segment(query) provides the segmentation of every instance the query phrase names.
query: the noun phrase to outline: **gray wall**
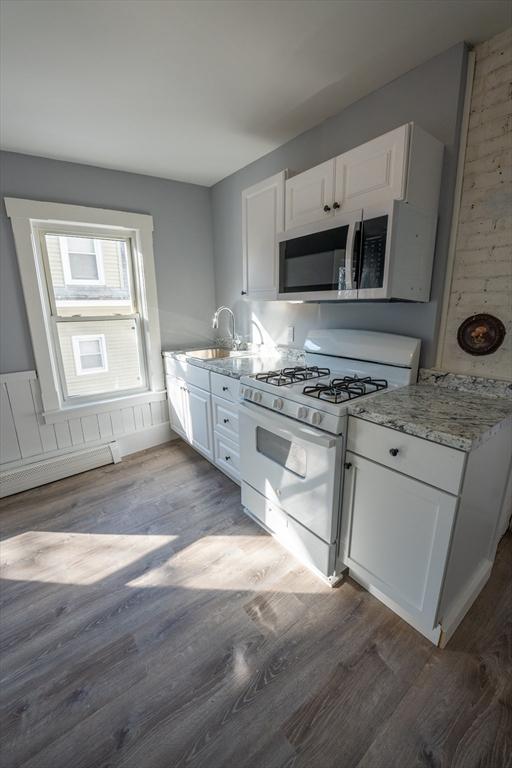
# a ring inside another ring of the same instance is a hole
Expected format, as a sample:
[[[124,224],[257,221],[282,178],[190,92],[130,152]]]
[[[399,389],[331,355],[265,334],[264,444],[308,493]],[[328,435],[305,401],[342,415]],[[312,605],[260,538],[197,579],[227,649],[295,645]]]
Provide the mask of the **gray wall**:
[[[163,347],[179,346],[211,338],[211,319],[214,309],[214,298],[211,209],[208,188],[146,176],[6,152],[0,154],[0,197],[9,196],[122,210],[151,214],[154,220],[154,247],[162,340]],[[10,222],[6,217],[5,206],[2,198],[0,214],[0,326],[1,330],[0,369],[2,373],[33,369],[34,362]]]
[[[217,304],[226,303],[234,308],[241,332],[257,341],[268,334],[275,342],[286,343],[286,326],[295,325],[295,344],[301,346],[308,329],[319,327],[348,327],[408,334],[422,339],[422,361],[424,365],[434,364],[435,342],[439,323],[450,226],[467,59],[467,48],[461,43],[404,75],[345,109],[340,113],[211,187],[214,235],[215,283]],[[445,151],[439,222],[431,300],[428,304],[382,303],[331,303],[294,305],[281,302],[253,302],[242,299],[241,193],[243,189],[285,168],[295,171],[304,170],[409,121],[414,121],[444,143]]]

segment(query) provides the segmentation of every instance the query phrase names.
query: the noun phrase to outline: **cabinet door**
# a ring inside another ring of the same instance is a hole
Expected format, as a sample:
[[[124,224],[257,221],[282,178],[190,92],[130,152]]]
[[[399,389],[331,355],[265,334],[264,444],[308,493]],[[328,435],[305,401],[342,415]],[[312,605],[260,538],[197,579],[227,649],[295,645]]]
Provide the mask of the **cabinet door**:
[[[332,159],[293,177],[286,181],[286,230],[312,222],[321,221],[333,216],[334,211],[333,205],[335,160]],[[329,210],[324,212],[326,205]]]
[[[184,396],[183,399],[184,415],[186,438],[190,443],[194,447],[208,458],[213,460],[212,420],[211,405],[211,394],[187,383],[183,391]]]
[[[278,289],[278,247],[276,241],[276,233],[284,230],[284,204],[285,170],[261,182],[242,192],[243,267],[244,277],[244,292],[252,298],[272,300],[276,298]]]
[[[186,427],[184,415],[184,392],[185,382],[177,377],[166,376],[166,381],[168,400],[169,414],[171,429],[182,437],[186,439]]]
[[[346,461],[351,467],[346,470],[343,509],[342,546],[344,561],[355,578],[369,588],[375,588],[377,594],[393,609],[414,626],[435,641],[438,605],[458,498],[347,451]]]
[[[334,198],[340,206],[339,211],[377,205],[395,200],[402,200],[405,196],[405,190],[409,125],[407,124],[336,157],[335,192]]]

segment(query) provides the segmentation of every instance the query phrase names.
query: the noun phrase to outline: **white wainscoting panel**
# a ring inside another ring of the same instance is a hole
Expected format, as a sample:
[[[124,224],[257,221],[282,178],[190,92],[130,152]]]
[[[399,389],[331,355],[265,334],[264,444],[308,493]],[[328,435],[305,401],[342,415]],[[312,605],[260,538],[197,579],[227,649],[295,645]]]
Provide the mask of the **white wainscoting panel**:
[[[58,455],[94,444],[106,443],[118,438],[131,438],[125,443],[137,450],[138,434],[142,448],[151,443],[151,439],[159,439],[166,434],[165,428],[168,423],[167,401],[159,401],[90,414],[51,424],[44,423],[40,390],[36,371],[0,375],[0,463],[2,467],[31,463],[42,458]],[[169,439],[173,436],[169,431]]]

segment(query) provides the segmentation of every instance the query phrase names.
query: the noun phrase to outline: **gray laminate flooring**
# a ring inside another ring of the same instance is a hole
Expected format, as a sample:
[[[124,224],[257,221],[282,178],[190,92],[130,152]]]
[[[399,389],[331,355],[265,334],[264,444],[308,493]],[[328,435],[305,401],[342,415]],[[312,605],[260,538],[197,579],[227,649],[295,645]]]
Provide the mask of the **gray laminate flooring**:
[[[416,768],[503,768],[512,766],[512,537],[503,539],[490,581],[445,651],[438,650],[350,579],[334,590],[326,587],[241,512],[239,488],[181,441],[130,457],[121,462],[0,501],[3,577],[1,593],[1,768]]]

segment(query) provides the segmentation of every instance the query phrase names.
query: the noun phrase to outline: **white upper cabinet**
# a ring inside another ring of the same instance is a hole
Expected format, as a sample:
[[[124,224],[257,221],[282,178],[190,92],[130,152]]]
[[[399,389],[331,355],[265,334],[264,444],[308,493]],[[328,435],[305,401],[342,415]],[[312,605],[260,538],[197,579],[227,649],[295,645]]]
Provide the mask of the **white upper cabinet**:
[[[335,158],[286,180],[286,230],[314,222],[321,221],[333,216],[334,212],[333,205],[335,169]]]
[[[378,205],[391,200],[401,200],[405,198],[406,192],[407,154],[410,125],[406,124],[337,157],[336,164],[334,203],[340,206],[338,210],[350,210]]]
[[[277,298],[278,286],[278,266],[276,234],[284,229],[284,196],[286,172],[283,171],[247,189],[242,192],[242,223],[244,284],[242,293],[254,299],[271,300]]]

